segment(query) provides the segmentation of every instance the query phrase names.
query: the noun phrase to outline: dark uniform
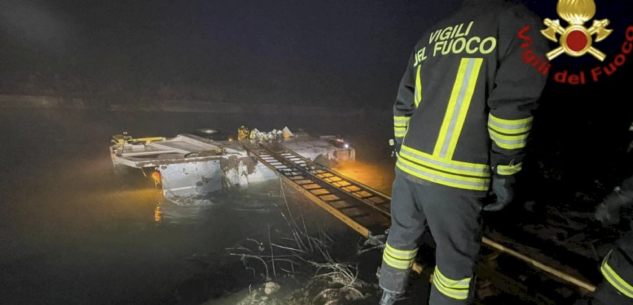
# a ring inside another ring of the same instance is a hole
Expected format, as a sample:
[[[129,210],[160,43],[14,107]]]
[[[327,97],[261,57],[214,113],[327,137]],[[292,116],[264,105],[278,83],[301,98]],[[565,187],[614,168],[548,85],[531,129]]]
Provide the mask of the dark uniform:
[[[604,279],[598,286],[589,304],[596,305],[609,305],[613,304],[624,305],[629,305],[633,304],[633,231],[630,231],[618,240],[615,246],[604,259],[600,269]],[[621,186],[608,195],[605,199],[599,206],[596,212],[596,218],[607,225],[620,223],[619,211],[622,207],[633,204],[633,176],[625,180]]]
[[[550,65],[544,55],[550,50],[546,39],[540,34],[543,22],[523,6],[507,3],[502,0],[466,0],[460,10],[432,27],[415,46],[399,88],[394,108],[394,132],[399,150],[392,196],[392,223],[383,257],[379,283],[385,292],[381,304],[393,303],[393,299],[385,295],[402,295],[424,230],[428,226],[436,242],[436,262],[430,304],[469,304],[474,290],[474,264],[480,249],[482,224],[480,216],[484,199],[494,181],[507,181],[521,170],[524,152],[533,121],[533,111],[545,85]],[[501,182],[501,188],[510,186]]]

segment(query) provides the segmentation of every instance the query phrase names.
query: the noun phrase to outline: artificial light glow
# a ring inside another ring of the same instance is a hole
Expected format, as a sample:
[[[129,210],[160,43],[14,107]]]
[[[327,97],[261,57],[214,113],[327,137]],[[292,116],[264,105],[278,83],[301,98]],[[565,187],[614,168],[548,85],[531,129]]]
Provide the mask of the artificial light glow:
[[[160,208],[160,206],[157,206],[155,210],[155,221],[156,223],[160,223],[161,222],[163,218],[163,214]]]
[[[156,187],[157,186],[161,183],[161,176],[159,172],[158,171],[154,171],[151,175]]]

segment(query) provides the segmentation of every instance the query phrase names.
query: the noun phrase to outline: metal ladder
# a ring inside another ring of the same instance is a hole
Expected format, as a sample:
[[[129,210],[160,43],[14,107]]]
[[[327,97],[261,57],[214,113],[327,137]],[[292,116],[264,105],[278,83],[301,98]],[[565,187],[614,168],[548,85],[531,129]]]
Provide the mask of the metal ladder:
[[[326,210],[362,235],[368,237],[383,234],[390,225],[390,199],[371,188],[328,169],[317,165],[313,162],[280,145],[261,144],[244,144],[244,148],[263,164],[272,170],[278,172],[285,181],[312,201]]]

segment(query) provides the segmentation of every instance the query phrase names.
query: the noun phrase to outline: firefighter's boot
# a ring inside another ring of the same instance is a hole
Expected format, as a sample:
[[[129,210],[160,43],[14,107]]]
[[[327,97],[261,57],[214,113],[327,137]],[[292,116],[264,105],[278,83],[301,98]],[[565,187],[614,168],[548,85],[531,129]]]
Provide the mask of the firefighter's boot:
[[[382,296],[380,300],[379,305],[392,305],[404,294],[384,290]]]

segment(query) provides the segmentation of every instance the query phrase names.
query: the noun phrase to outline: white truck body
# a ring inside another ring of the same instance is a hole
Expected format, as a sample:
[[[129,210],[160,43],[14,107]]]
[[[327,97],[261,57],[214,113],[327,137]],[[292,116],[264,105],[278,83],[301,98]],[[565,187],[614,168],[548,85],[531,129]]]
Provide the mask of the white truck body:
[[[126,167],[142,169],[161,174],[155,183],[161,186],[165,198],[179,205],[191,205],[204,203],[206,197],[212,193],[235,187],[245,188],[252,184],[278,179],[277,173],[256,161],[248,152],[246,146],[255,144],[253,140],[236,141],[236,140],[218,141],[191,134],[180,134],[172,138],[157,137],[136,139],[125,134],[114,136],[110,152],[114,168]],[[355,160],[355,151],[347,144],[337,145],[332,136],[312,137],[303,132],[288,137],[272,140],[308,159],[324,165]]]

